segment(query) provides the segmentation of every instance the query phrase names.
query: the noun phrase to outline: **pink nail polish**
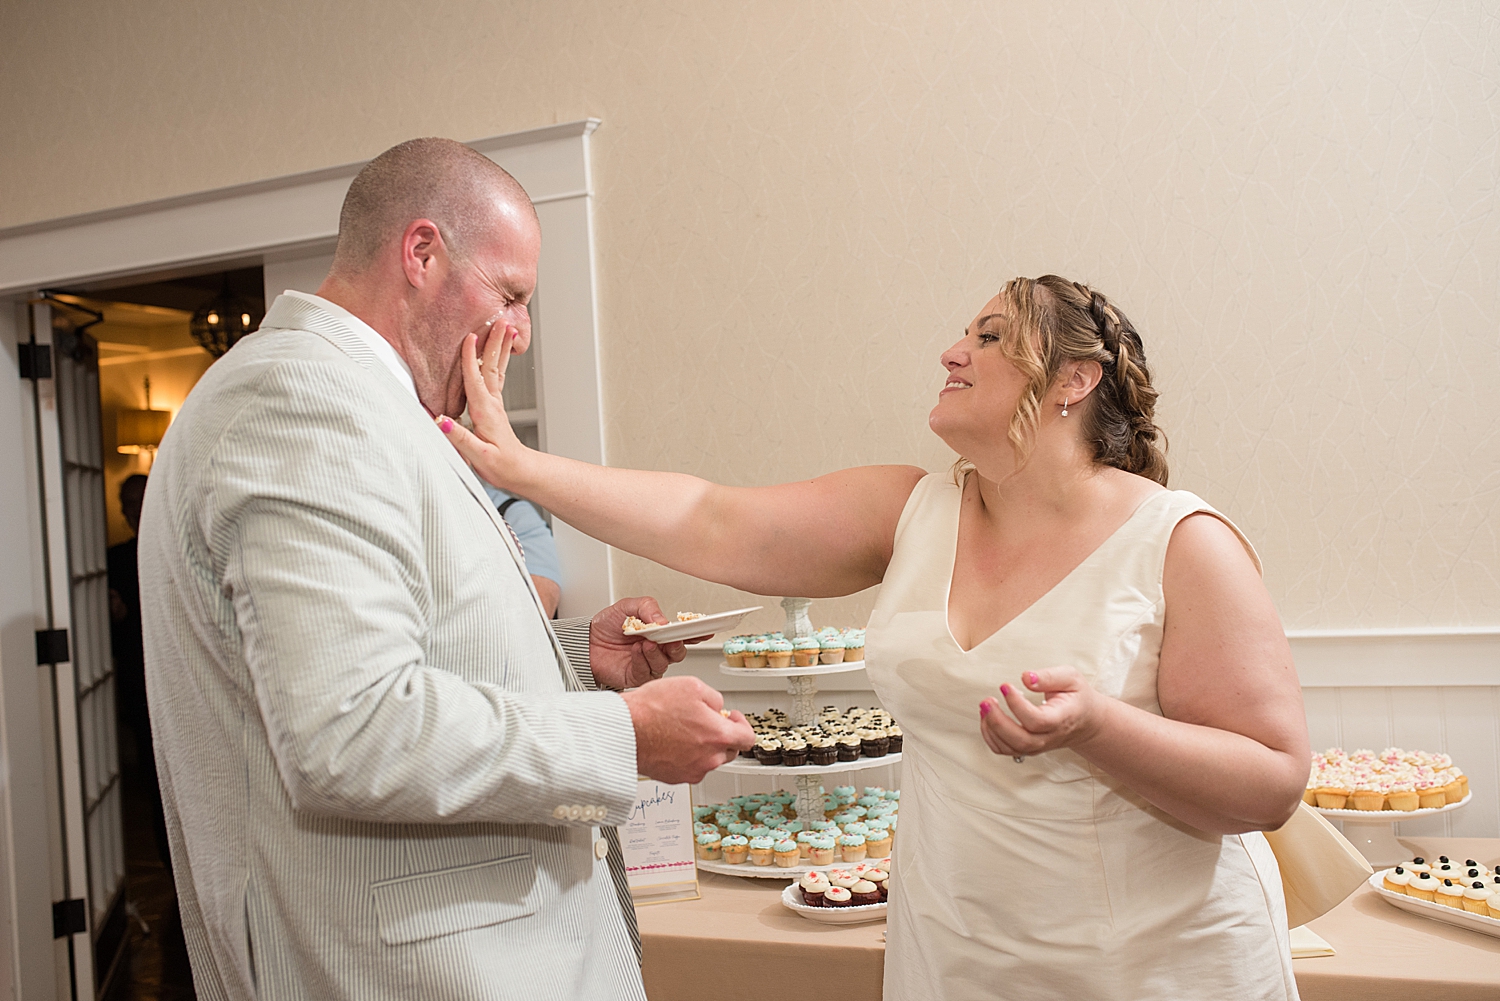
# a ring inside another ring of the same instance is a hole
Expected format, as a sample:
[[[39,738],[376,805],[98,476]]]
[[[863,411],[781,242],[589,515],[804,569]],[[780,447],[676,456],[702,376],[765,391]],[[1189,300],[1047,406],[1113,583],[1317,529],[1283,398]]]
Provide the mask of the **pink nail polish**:
[[[986,717],[992,711],[992,707],[988,700],[980,702],[980,714],[982,719]]]
[[[1027,680],[1030,685],[1035,686],[1039,684],[1039,676],[1034,672],[1029,672],[1027,676]]]
[[[444,417],[439,423],[440,430],[445,434],[447,434],[451,432],[453,428],[453,421],[449,418]]]
[[[1011,693],[1011,687],[1007,684],[1001,684],[1000,689],[1002,695],[1007,696]]]

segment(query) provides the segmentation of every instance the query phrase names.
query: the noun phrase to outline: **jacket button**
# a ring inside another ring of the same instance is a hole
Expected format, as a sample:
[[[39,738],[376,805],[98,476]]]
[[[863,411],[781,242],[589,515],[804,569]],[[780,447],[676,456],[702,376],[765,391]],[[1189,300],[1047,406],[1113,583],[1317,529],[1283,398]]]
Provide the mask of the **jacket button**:
[[[564,805],[559,805],[553,810],[552,814],[555,819],[562,820],[566,820],[568,817],[568,807]]]
[[[583,814],[583,808],[577,804],[567,807],[567,816],[570,821],[576,821],[581,819]]]
[[[602,860],[607,857],[609,849],[608,840],[601,838],[594,843],[594,853],[597,859]]]

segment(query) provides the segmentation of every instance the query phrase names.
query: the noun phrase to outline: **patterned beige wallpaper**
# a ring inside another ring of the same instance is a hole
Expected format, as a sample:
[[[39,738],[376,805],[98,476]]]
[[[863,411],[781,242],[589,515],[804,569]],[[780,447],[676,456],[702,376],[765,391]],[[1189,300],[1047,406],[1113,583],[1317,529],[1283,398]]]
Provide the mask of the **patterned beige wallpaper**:
[[[708,4],[371,0],[333,3],[141,0],[127,7],[18,0],[0,9],[1,226],[355,160],[417,133],[472,138],[591,115],[604,119],[594,147],[608,446],[613,463],[687,471],[735,483],[763,483],[865,462],[907,461],[942,469],[951,459],[924,426],[939,383],[938,354],[1005,277],[1051,270],[1099,285],[1136,319],[1159,375],[1176,485],[1196,490],[1238,521],[1262,549],[1270,585],[1291,628],[1500,623],[1500,410],[1494,385],[1500,366],[1500,20],[1488,4],[1094,3],[897,2]],[[616,582],[623,591],[655,591],[670,608],[723,606],[737,597],[622,556]],[[822,605],[821,621],[855,621],[869,607],[868,595]]]

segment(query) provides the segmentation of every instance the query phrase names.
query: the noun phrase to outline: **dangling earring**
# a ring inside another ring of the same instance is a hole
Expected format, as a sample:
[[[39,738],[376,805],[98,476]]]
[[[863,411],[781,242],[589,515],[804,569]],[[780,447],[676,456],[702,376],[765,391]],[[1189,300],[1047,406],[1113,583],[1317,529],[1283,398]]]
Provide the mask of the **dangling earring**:
[[[1061,413],[1061,417],[1068,417],[1068,401],[1065,399]]]

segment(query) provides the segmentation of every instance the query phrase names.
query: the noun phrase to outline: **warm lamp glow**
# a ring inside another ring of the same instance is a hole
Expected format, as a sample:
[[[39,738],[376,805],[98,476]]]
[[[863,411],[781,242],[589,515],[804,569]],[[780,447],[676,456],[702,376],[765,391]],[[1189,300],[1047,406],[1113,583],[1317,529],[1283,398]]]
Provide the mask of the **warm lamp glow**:
[[[137,454],[144,450],[154,450],[160,443],[171,421],[171,411],[146,409],[148,410],[122,410],[117,413],[117,451],[124,454]]]

